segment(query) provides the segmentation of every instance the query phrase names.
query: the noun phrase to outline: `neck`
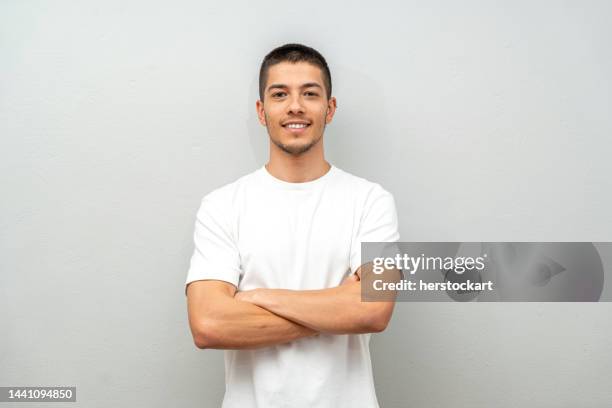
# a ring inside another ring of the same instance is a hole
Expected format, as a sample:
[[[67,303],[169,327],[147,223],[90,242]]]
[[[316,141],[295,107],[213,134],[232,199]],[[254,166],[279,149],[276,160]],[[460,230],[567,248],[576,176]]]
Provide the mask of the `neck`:
[[[331,166],[325,159],[320,142],[308,151],[300,155],[295,156],[285,152],[272,143],[270,143],[270,158],[265,167],[271,175],[281,180],[288,182],[297,183],[306,182],[318,179],[324,175],[330,170]]]

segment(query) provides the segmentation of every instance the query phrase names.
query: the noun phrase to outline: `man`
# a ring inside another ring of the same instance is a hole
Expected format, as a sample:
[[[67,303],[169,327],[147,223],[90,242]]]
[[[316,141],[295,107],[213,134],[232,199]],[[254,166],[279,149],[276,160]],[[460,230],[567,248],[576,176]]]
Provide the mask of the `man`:
[[[269,133],[269,162],[257,170],[207,194],[198,210],[194,236],[195,246],[186,283],[189,323],[197,348],[225,349],[226,379],[225,408],[326,407],[378,407],[373,380],[369,350],[370,333],[383,331],[391,318],[394,302],[361,302],[361,242],[394,242],[399,240],[397,216],[393,197],[379,185],[349,174],[329,163],[324,158],[323,135],[326,124],[331,122],[336,110],[336,98],[331,96],[331,76],[325,59],[314,49],[298,44],[288,44],[272,50],[264,59],[260,71],[260,99],[256,104],[259,120]]]

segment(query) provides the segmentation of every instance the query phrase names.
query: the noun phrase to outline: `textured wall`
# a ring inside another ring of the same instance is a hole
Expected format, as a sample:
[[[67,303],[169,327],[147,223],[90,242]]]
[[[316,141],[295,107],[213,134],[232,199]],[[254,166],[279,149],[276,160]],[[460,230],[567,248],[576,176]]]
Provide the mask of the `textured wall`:
[[[272,47],[297,40],[321,50],[330,63],[339,109],[325,136],[328,159],[340,168],[381,183],[396,196],[403,240],[473,240],[612,241],[611,134],[612,56],[609,2],[505,1],[378,2],[337,4],[316,0],[304,3],[238,1],[234,2],[66,1],[43,2],[14,0],[0,2],[0,322],[0,385],[77,385],[78,402],[70,407],[216,407],[223,396],[222,352],[195,350],[188,329],[183,285],[191,252],[193,225],[200,198],[207,192],[261,166],[267,158],[267,135],[255,118],[259,61]],[[371,340],[379,399],[382,407],[603,407],[612,404],[611,304],[405,304],[398,304],[390,329]]]

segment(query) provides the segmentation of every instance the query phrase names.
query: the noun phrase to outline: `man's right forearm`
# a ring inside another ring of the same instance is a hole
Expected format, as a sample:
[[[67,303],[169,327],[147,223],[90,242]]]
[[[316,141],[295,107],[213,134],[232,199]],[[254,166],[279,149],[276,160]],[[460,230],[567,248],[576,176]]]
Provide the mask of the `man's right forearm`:
[[[301,338],[318,335],[316,331],[298,324],[276,315],[260,307],[247,302],[243,302],[230,297],[223,297],[205,306],[208,310],[202,311],[201,316],[205,316],[195,326],[194,340],[199,348],[225,349],[251,349],[285,343]]]

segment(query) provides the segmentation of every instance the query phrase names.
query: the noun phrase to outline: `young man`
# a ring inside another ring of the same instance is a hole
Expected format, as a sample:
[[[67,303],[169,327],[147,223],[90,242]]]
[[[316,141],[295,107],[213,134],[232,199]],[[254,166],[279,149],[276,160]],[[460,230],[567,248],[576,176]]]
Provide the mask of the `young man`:
[[[336,100],[332,95],[331,76],[325,59],[314,49],[298,44],[287,44],[272,51],[264,58],[260,72],[260,99],[256,104],[259,120],[269,133],[269,162],[257,170],[207,194],[198,210],[194,236],[195,246],[186,282],[190,328],[197,348],[225,349],[226,389],[223,408],[278,407],[339,408],[378,407],[373,380],[369,350],[370,333],[383,331],[391,318],[394,302],[361,302],[361,242],[395,242],[399,240],[397,216],[393,197],[379,185],[350,174],[325,161],[322,136],[326,125],[331,122],[336,110]]]

